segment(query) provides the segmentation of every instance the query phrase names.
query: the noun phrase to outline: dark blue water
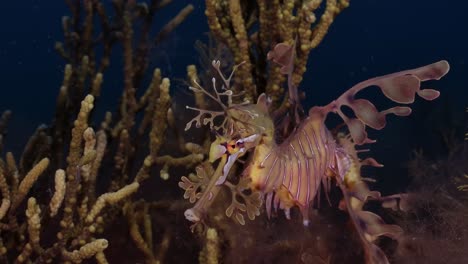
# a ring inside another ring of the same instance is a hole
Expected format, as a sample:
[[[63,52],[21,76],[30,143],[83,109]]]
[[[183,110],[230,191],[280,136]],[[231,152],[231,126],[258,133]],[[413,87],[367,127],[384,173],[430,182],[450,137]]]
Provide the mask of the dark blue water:
[[[433,84],[443,93],[439,100],[430,104],[418,102],[413,116],[402,121],[392,119],[387,129],[378,135],[380,143],[374,148],[383,158],[399,164],[406,158],[411,149],[423,146],[436,154],[439,150],[433,131],[435,126],[448,128],[452,125],[443,123],[448,118],[447,113],[460,119],[467,104],[468,72],[468,3],[464,1],[405,0],[380,1],[376,0],[354,1],[349,8],[339,15],[322,44],[311,52],[308,69],[301,87],[307,94],[306,106],[328,103],[354,84],[368,78],[445,59],[451,63],[451,71],[443,80]],[[55,41],[62,41],[61,17],[70,13],[64,1],[23,0],[19,1],[4,1],[0,18],[0,85],[2,93],[0,97],[0,110],[12,109],[14,113],[10,128],[15,137],[9,136],[8,143],[11,148],[21,148],[27,138],[41,122],[49,123],[55,108],[56,95],[62,80],[64,62],[53,49]],[[188,3],[194,2],[195,9],[189,18],[189,23],[183,23],[159,46],[152,49],[151,64],[162,68],[165,75],[174,78],[184,78],[186,65],[198,62],[198,56],[194,48],[194,42],[198,39],[206,40],[203,33],[208,31],[203,9],[203,1],[177,1],[158,14],[156,28],[162,25],[181,8]],[[114,98],[120,95],[120,68],[106,72],[102,98]],[[116,99],[102,106],[106,110],[116,109]],[[175,85],[176,90],[186,88]],[[122,58],[116,58],[118,64]]]
[[[365,0],[367,1],[351,1],[350,7],[341,14],[331,28],[323,43],[311,53],[309,71],[306,75],[303,90],[313,86],[312,94],[314,102],[325,102],[335,97],[344,89],[354,83],[371,76],[428,63],[441,59],[448,59],[452,66],[452,71],[443,83],[438,84],[445,93],[461,94],[467,84],[467,73],[468,43],[468,16],[468,3],[461,1],[416,0],[410,1],[399,0],[389,1]],[[62,40],[61,17],[70,13],[64,1],[51,1],[26,0],[22,1],[4,1],[0,18],[0,81],[3,93],[0,99],[1,108],[28,108],[39,110],[27,115],[33,123],[41,119],[42,111],[51,111],[56,93],[62,76],[63,61],[53,50],[54,42]],[[160,64],[171,62],[172,74],[183,75],[186,65],[197,61],[193,45],[195,40],[203,38],[202,34],[207,30],[202,4],[197,3],[188,23],[182,24],[167,41],[164,51],[155,50],[156,53],[166,52],[168,56],[154,56],[161,60]],[[167,18],[186,3],[204,1],[178,1],[166,10]],[[24,101],[25,107],[18,103]],[[23,111],[15,110],[18,115]]]

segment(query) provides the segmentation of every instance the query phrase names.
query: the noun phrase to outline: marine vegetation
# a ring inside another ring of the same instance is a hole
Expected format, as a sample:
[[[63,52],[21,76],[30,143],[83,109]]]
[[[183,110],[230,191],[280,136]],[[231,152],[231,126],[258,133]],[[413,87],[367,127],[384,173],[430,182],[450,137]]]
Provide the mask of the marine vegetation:
[[[40,125],[26,144],[23,153],[2,152],[0,160],[0,263],[193,263],[302,263],[384,263],[401,258],[409,237],[404,234],[409,225],[374,205],[407,212],[413,195],[404,193],[387,195],[371,190],[361,172],[363,166],[383,167],[375,159],[361,155],[368,150],[361,146],[374,143],[368,136],[368,129],[380,130],[386,127],[386,115],[409,116],[417,96],[429,101],[439,97],[439,91],[422,87],[425,81],[440,80],[449,70],[449,63],[443,60],[424,66],[377,77],[356,84],[331,103],[305,110],[301,102],[309,88],[301,84],[310,53],[321,44],[333,22],[349,5],[349,0],[206,0],[204,7],[210,34],[210,44],[197,44],[201,64],[186,66],[191,102],[184,110],[179,108],[173,80],[180,76],[165,76],[164,65],[152,68],[150,55],[178,25],[182,26],[195,7],[189,3],[160,28],[153,28],[154,22],[172,1],[96,0],[66,0],[71,14],[62,19],[64,40],[56,43],[55,49],[65,61],[63,80],[58,93],[56,112],[50,125]],[[382,110],[370,99],[361,98],[360,91],[376,88],[397,106]],[[114,112],[99,113],[98,108],[116,97],[109,95],[117,83],[121,88]],[[7,134],[7,124],[12,112],[7,110],[0,119],[0,149],[11,134]],[[334,116],[340,119],[340,125],[333,126],[327,121]],[[115,81],[111,84],[104,82],[106,76]]]
[[[59,91],[55,116],[50,125],[40,125],[27,143],[23,152],[17,157],[10,151],[0,158],[0,188],[2,200],[0,208],[0,263],[79,263],[90,260],[100,263],[109,263],[104,250],[109,247],[109,240],[113,239],[111,230],[123,220],[129,223],[129,227],[123,234],[132,238],[136,242],[134,248],[139,248],[154,262],[162,260],[167,249],[163,247],[153,253],[142,240],[138,227],[144,218],[146,231],[151,230],[148,205],[143,205],[132,197],[150,175],[150,168],[157,163],[167,167],[179,164],[190,167],[187,162],[200,160],[200,154],[189,155],[182,164],[171,157],[160,154],[164,139],[171,99],[169,92],[171,80],[163,77],[160,68],[153,69],[149,85],[142,81],[149,64],[148,57],[151,49],[161,41],[190,14],[194,7],[189,4],[158,30],[153,28],[153,17],[168,5],[171,1],[153,1],[149,4],[132,1],[112,1],[112,5],[100,0],[67,1],[71,14],[62,18],[64,41],[56,43],[55,48],[65,61],[64,78]],[[110,67],[117,51],[123,56],[123,67],[115,79],[120,81],[123,88],[117,111],[98,117],[99,123],[93,127],[93,114],[103,92],[104,74]],[[5,111],[0,126],[1,140],[7,139],[6,126],[12,111]],[[153,243],[148,241],[152,234],[146,233],[146,243]],[[145,89],[141,96],[136,93],[138,89]],[[136,115],[143,116],[137,120]]]
[[[395,253],[395,263],[425,263],[429,260],[433,263],[466,263],[466,250],[468,246],[468,233],[467,222],[463,220],[468,216],[466,189],[468,166],[466,162],[468,158],[467,145],[468,141],[466,111],[464,123],[444,108],[440,117],[441,126],[436,128],[435,141],[441,141],[441,148],[434,151],[419,149],[414,151],[413,156],[408,165],[411,181],[407,189],[411,194],[411,210],[404,214],[395,211],[392,215],[392,220],[402,226],[405,231]],[[454,124],[448,126],[449,122]],[[431,120],[438,120],[436,117]]]

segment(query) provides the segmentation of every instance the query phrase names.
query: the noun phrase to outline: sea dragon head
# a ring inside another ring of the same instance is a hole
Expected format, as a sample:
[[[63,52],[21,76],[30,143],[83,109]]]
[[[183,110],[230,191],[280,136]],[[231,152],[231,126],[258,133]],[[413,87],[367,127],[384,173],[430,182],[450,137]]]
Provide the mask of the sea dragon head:
[[[227,155],[227,161],[223,169],[223,174],[215,184],[219,185],[224,183],[230,170],[235,162],[249,150],[254,148],[259,145],[262,140],[267,140],[273,138],[274,129],[272,120],[269,115],[268,110],[268,99],[263,93],[259,98],[256,104],[249,104],[231,107],[226,110],[227,128],[224,135],[217,135],[216,140],[210,145],[209,161],[214,162],[224,155]]]
[[[222,176],[217,183],[218,185],[224,182],[232,166],[238,158],[242,157],[247,151],[254,148],[264,141],[272,141],[274,134],[274,124],[269,112],[269,107],[271,100],[264,94],[260,95],[256,103],[246,101],[237,104],[233,102],[233,92],[230,88],[231,78],[235,70],[239,65],[235,66],[232,73],[229,77],[225,77],[221,71],[219,61],[213,61],[212,65],[218,73],[221,80],[221,89],[217,88],[216,78],[212,79],[213,87],[213,92],[209,92],[199,84],[195,82],[195,87],[190,87],[191,90],[205,94],[219,105],[223,110],[217,111],[188,107],[186,108],[200,112],[197,116],[187,123],[186,130],[188,130],[194,123],[197,128],[203,125],[209,125],[210,129],[216,132],[217,136],[210,146],[209,161],[213,163],[225,155],[227,156],[227,161],[224,167]]]

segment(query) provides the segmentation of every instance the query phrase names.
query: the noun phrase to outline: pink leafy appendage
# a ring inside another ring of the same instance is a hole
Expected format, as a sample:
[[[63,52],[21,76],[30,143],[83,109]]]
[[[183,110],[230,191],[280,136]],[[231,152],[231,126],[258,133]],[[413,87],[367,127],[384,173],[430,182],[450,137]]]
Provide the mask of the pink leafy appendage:
[[[386,114],[394,114],[400,116],[408,116],[411,112],[411,108],[406,106],[396,106],[379,112],[376,107],[367,99],[356,99],[355,96],[358,92],[372,86],[376,86],[380,88],[384,95],[395,103],[404,104],[410,104],[414,102],[416,94],[426,100],[434,100],[441,94],[437,91],[432,89],[420,89],[421,82],[429,80],[438,80],[444,76],[449,70],[449,65],[447,61],[443,60],[438,62],[418,68],[399,72],[370,79],[357,84],[351,88],[332,103],[319,110],[325,114],[328,112],[334,112],[340,115],[348,127],[354,142],[359,145],[372,142],[367,136],[365,129],[366,126],[379,130],[386,126]],[[354,112],[356,118],[351,118],[345,115],[341,109],[344,105],[348,107]]]

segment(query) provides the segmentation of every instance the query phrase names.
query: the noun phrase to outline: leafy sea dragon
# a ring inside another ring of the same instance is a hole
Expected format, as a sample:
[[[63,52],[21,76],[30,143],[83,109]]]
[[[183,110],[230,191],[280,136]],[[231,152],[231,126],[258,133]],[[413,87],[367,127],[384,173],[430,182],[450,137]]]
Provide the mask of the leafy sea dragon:
[[[429,80],[438,80],[449,71],[449,65],[445,60],[418,68],[403,71],[370,79],[357,84],[349,89],[337,99],[324,106],[315,106],[310,109],[306,118],[302,119],[286,140],[278,145],[275,140],[275,125],[269,113],[269,100],[265,94],[260,95],[256,104],[246,102],[239,104],[232,104],[232,93],[229,88],[231,76],[225,79],[219,68],[220,62],[213,61],[213,65],[223,81],[222,93],[217,89],[215,79],[213,79],[214,96],[200,86],[191,89],[204,93],[220,104],[223,110],[218,112],[187,107],[199,111],[199,115],[188,123],[186,129],[190,128],[194,122],[197,127],[208,123],[212,129],[218,129],[222,132],[211,145],[209,159],[210,163],[219,160],[217,168],[214,172],[210,166],[202,165],[197,168],[197,176],[189,178],[184,176],[178,185],[185,190],[184,197],[195,203],[194,207],[186,210],[185,215],[189,221],[198,222],[203,220],[221,187],[225,186],[232,190],[232,203],[225,212],[229,217],[234,216],[241,224],[245,223],[242,213],[246,212],[251,220],[260,214],[259,207],[265,202],[267,216],[271,217],[271,210],[283,209],[286,217],[290,219],[290,209],[296,206],[300,209],[305,227],[309,224],[309,207],[320,197],[321,185],[326,192],[331,188],[331,181],[336,182],[343,194],[342,208],[347,210],[363,245],[367,263],[388,263],[386,256],[373,242],[382,235],[397,239],[402,231],[399,226],[385,224],[377,214],[362,210],[364,203],[369,199],[379,200],[386,206],[406,208],[404,194],[381,197],[379,192],[369,190],[360,175],[361,166],[367,165],[381,167],[378,162],[371,158],[360,160],[355,146],[376,142],[367,137],[366,126],[378,130],[385,127],[387,113],[405,117],[411,113],[411,108],[404,106],[396,106],[379,112],[369,100],[354,98],[358,92],[372,86],[378,87],[387,98],[398,104],[410,104],[414,102],[416,94],[426,100],[434,100],[439,96],[439,92],[432,89],[420,89],[421,82]],[[291,77],[291,48],[284,44],[278,44],[269,56],[271,60],[281,65],[284,73]],[[344,122],[349,132],[348,136],[341,133],[335,138],[325,125],[325,121],[329,113],[336,113]],[[250,151],[250,154],[237,187],[227,179],[235,161]],[[342,110],[343,105],[349,108],[354,112],[354,117],[347,116]],[[216,127],[214,119],[219,116],[224,117],[221,125]],[[246,188],[252,190],[250,198],[243,192]],[[222,101],[221,96],[227,97],[227,106]],[[244,199],[238,200],[235,196],[240,195]],[[289,92],[294,91],[293,87],[289,87]]]

